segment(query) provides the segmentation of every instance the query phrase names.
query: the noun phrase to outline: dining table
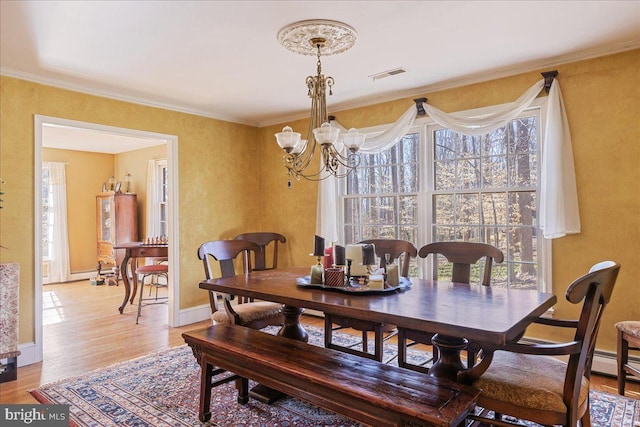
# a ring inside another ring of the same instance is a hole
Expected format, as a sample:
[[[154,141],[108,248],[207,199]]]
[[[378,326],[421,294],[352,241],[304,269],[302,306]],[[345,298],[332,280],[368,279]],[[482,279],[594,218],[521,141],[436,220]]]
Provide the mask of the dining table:
[[[120,270],[125,292],[124,300],[118,308],[119,312],[122,314],[126,306],[128,301],[133,305],[137,291],[138,283],[136,271],[138,258],[168,258],[168,244],[150,244],[142,242],[131,242],[114,246],[114,249],[121,249],[125,250],[125,255],[120,266]],[[129,280],[128,270],[131,270],[132,284]]]
[[[340,316],[394,325],[404,328],[435,333],[433,343],[438,349],[440,356],[428,373],[432,376],[456,381],[460,372],[466,369],[461,360],[461,353],[466,347],[468,341],[495,348],[520,338],[531,323],[542,315],[558,301],[555,295],[530,289],[516,289],[420,279],[410,279],[410,285],[388,290],[374,290],[365,288],[338,288],[308,285],[309,267],[292,267],[263,271],[255,271],[230,277],[205,280],[199,283],[199,288],[227,295],[236,295],[283,304],[285,323],[279,331],[279,335],[307,342],[308,336],[300,322],[300,317],[305,308]]]

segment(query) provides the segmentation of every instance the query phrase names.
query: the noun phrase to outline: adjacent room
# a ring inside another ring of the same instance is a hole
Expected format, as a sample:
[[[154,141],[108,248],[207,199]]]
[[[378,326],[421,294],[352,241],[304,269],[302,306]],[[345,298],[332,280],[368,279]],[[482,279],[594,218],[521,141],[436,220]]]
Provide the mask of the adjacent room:
[[[0,415],[25,422],[24,411],[49,405],[45,416],[61,425],[376,426],[412,425],[637,427],[640,422],[640,108],[640,1],[428,1],[144,1],[4,1],[0,2],[0,372]]]

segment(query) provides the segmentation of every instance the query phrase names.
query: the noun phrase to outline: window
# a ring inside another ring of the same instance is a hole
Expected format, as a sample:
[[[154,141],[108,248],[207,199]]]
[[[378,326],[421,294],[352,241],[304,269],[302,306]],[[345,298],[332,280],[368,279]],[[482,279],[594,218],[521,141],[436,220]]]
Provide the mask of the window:
[[[167,208],[168,194],[168,175],[167,160],[162,160],[157,163],[157,176],[158,174],[157,182],[159,187],[158,190],[158,201],[157,199],[159,217],[160,231],[160,236],[168,236],[168,212]]]
[[[482,136],[466,136],[438,126],[428,126],[429,144],[432,153],[428,194],[431,206],[429,218],[430,228],[430,241],[468,241],[492,244],[502,250],[505,256],[505,262],[492,266],[492,286],[536,289],[538,285],[538,258],[539,250],[537,226],[538,144],[538,109],[510,122],[504,127]],[[479,281],[481,270],[472,273],[472,280]]]
[[[149,160],[148,169],[146,203],[146,236],[153,238],[163,236],[168,236],[168,171],[166,159],[159,159],[155,160]]]
[[[466,136],[424,120],[392,148],[382,153],[362,155],[357,171],[346,178],[341,192],[343,241],[347,244],[370,238],[395,238],[409,240],[419,247],[431,241],[465,241],[489,243],[501,249],[506,257],[502,264],[494,264],[492,272],[492,286],[545,289],[541,267],[542,254],[546,249],[537,222],[540,148],[540,108],[532,108],[504,127],[482,136]],[[430,277],[431,268],[447,269],[448,263],[440,261],[432,265],[418,261],[418,266],[426,268],[423,277]],[[472,282],[480,281],[481,265],[472,274]]]
[[[341,197],[344,214],[344,244],[356,243],[362,240],[378,238],[392,238],[418,242],[418,200],[420,184],[420,134],[413,133],[404,136],[394,147],[380,153],[360,155],[360,164],[356,170],[347,176],[345,194]],[[418,276],[417,268],[413,266],[411,275]]]

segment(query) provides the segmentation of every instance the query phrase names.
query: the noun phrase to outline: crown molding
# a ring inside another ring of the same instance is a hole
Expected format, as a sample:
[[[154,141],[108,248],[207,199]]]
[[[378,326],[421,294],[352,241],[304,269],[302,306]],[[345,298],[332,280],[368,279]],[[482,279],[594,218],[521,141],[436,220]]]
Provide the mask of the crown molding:
[[[211,118],[229,122],[257,127],[259,123],[246,121],[231,116],[194,109],[175,104],[165,103],[137,97],[128,96],[113,92],[101,90],[82,85],[65,82],[60,80],[41,76],[4,67],[0,67],[0,75],[30,81],[36,83],[95,96],[151,107]]]
[[[640,40],[630,40],[616,44],[574,52],[568,54],[526,62],[439,82],[421,87],[398,91],[393,91],[383,94],[330,105],[332,113],[355,108],[365,107],[377,104],[434,92],[502,78],[524,73],[532,70],[556,67],[569,63],[609,55],[640,48]],[[85,85],[72,84],[56,79],[48,78],[3,67],[0,67],[0,75],[26,80],[46,85],[96,96],[189,114],[256,127],[264,127],[307,118],[308,114],[304,112],[289,113],[267,121],[247,121],[223,114],[189,108],[175,104],[164,103],[142,98],[127,96],[113,92],[93,89]]]
[[[525,73],[537,69],[554,68],[566,64],[614,54],[640,48],[640,40],[630,40],[610,46],[574,52],[569,54],[525,62],[518,64],[469,75],[453,79],[438,82],[430,85],[399,91],[393,91],[378,95],[368,96],[364,99],[353,100],[330,105],[330,115],[346,110],[365,107],[381,103],[419,96],[430,93],[489,81]],[[275,119],[265,122],[260,122],[257,126],[262,127],[284,123],[308,117],[296,113],[285,116],[281,119]]]

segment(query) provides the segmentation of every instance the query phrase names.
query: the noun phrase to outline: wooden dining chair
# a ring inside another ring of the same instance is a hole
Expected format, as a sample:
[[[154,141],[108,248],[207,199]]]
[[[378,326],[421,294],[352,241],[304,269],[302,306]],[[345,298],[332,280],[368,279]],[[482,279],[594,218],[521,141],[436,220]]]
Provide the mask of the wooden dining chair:
[[[444,256],[451,265],[451,282],[470,283],[472,266],[477,264],[480,260],[484,259],[484,270],[482,276],[481,284],[489,287],[491,280],[491,274],[493,262],[500,263],[504,261],[504,255],[499,249],[489,244],[470,242],[435,242],[421,247],[417,254],[422,258],[426,258],[431,253],[434,257],[433,276],[434,280],[438,280],[438,255]],[[425,365],[435,359],[427,360],[420,364],[412,364],[407,361],[407,349],[412,346],[418,344],[430,345],[434,332],[398,328],[398,362],[399,366],[427,373],[428,369]],[[467,362],[469,367],[473,366],[479,348],[473,343],[469,343],[467,351]],[[437,349],[433,347],[433,357],[438,358]]]
[[[254,262],[251,261],[250,253],[244,252],[245,262],[252,271],[275,269],[277,268],[278,254],[278,244],[280,243],[284,244],[286,242],[286,238],[282,234],[271,232],[251,232],[239,234],[234,239],[253,242],[259,245],[263,249],[259,252],[254,252]],[[271,263],[267,263],[267,255],[269,246],[273,248],[273,255]]]
[[[281,304],[261,301],[257,302],[250,298],[225,295],[220,297],[213,292],[209,292],[213,323],[230,323],[257,329],[261,329],[270,325],[282,325],[284,321]],[[206,279],[214,278],[213,269],[211,263],[211,259],[218,261],[222,277],[235,277],[235,260],[239,254],[249,252],[261,252],[262,250],[258,244],[249,241],[237,240],[219,240],[203,243],[198,250],[198,258],[203,261]],[[244,272],[248,274],[251,270],[245,257]],[[218,299],[222,299],[224,308],[220,309]],[[237,304],[232,304],[233,299],[237,299]]]
[[[640,350],[640,321],[622,321],[615,324],[617,331],[617,361],[618,383],[618,393],[624,397],[627,375],[631,375],[640,377],[640,369],[634,366],[629,363],[629,350]]]
[[[535,323],[574,330],[573,339],[567,343],[537,344],[512,343],[493,348],[483,346],[482,361],[469,373],[463,373],[458,379],[472,378],[486,369],[472,384],[482,390],[477,405],[485,409],[478,415],[469,416],[478,426],[480,422],[500,426],[516,425],[504,420],[501,416],[488,418],[488,411],[538,423],[544,425],[577,426],[579,420],[584,427],[590,426],[589,395],[590,375],[596,340],[603,312],[610,300],[620,268],[619,264],[609,261],[594,265],[589,272],[571,283],[566,292],[566,300],[572,304],[579,304],[582,300],[582,309],[577,320],[568,320],[539,318]]]
[[[256,329],[260,329],[272,325],[281,325],[285,322],[282,312],[282,304],[260,301],[254,301],[250,298],[230,295],[217,295],[214,291],[209,291],[209,297],[212,313],[212,324],[224,323],[238,325]],[[211,259],[219,262],[220,277],[235,277],[235,260],[239,254],[250,251],[255,252],[263,251],[258,244],[252,242],[239,240],[219,240],[203,243],[198,249],[198,258],[203,261],[206,279],[214,279],[214,270]],[[212,382],[212,388],[236,379],[238,390],[246,390],[248,386],[248,380],[237,375],[231,374]],[[225,373],[224,369],[212,367],[208,373],[213,378]],[[244,258],[243,269],[244,273],[252,272],[245,256]],[[239,394],[238,403],[247,404],[246,400],[240,398]],[[223,300],[223,308],[219,304],[218,299]],[[232,304],[233,299],[237,299],[237,304]]]
[[[334,349],[380,361],[383,357],[383,342],[396,334],[396,326],[369,321],[349,318],[325,313],[325,347]],[[370,239],[359,242],[365,244],[374,244],[375,252],[380,259],[380,267],[386,267],[386,255],[389,254],[389,262],[398,261],[400,276],[404,277],[408,276],[411,259],[416,257],[417,249],[412,243],[405,240],[389,239]],[[333,332],[346,328],[350,328],[361,332],[363,340],[350,346],[343,346],[335,343],[333,339]],[[368,349],[368,332],[374,332],[374,348],[371,354]]]

